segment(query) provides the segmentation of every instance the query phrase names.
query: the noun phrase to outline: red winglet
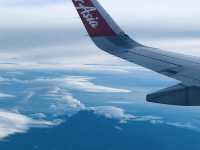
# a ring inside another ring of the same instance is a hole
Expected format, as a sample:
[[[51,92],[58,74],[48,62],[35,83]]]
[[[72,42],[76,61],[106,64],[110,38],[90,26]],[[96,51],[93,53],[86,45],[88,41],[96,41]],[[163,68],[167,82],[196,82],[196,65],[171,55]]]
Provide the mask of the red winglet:
[[[72,0],[84,25],[88,33],[91,37],[102,36],[115,36],[116,34],[109,25],[98,10],[99,9],[95,7],[92,1],[93,0]]]

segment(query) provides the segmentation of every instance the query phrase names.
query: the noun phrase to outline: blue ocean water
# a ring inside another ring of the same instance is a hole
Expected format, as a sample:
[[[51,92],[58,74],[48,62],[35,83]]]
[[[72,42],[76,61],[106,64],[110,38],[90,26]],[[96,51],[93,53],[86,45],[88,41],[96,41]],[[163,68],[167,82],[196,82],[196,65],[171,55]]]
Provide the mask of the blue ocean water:
[[[0,77],[0,149],[5,150],[17,149],[20,150],[112,150],[130,150],[134,149],[147,150],[152,150],[156,149],[163,150],[186,150],[190,149],[195,150],[200,150],[200,129],[199,116],[200,112],[199,107],[178,107],[147,103],[145,99],[146,94],[177,83],[178,82],[143,69],[131,67],[130,68],[115,66],[108,66],[88,65],[86,69],[80,68],[72,69],[41,69],[19,70],[0,70]]]

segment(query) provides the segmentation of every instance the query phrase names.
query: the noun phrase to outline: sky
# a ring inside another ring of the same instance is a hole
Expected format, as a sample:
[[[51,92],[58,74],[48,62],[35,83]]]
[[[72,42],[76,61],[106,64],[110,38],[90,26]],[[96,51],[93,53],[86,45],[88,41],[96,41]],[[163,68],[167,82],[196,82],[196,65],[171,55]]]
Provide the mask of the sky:
[[[61,66],[75,64],[119,64],[130,65],[130,64],[113,56],[109,55],[95,47],[89,38],[70,0],[14,0],[10,1],[4,0],[0,0],[0,56],[0,63],[4,66],[20,64],[26,67],[31,65],[39,67],[60,64]],[[122,1],[108,0],[98,0],[100,2],[119,25],[133,38],[141,43],[166,50],[200,56],[199,50],[200,46],[200,20],[199,16],[200,12],[199,6],[200,2],[197,0],[169,0],[165,1],[159,0],[128,0]]]
[[[134,65],[134,70],[133,74],[136,76],[138,72],[145,71],[137,66],[110,55],[98,49],[92,42],[88,36],[77,14],[75,9],[70,0],[0,0],[0,69],[18,68],[22,69],[39,68],[59,68],[63,69],[67,67],[77,68],[80,71],[93,69],[93,72],[97,67],[88,67],[83,65],[90,64],[97,64],[101,65],[96,71],[103,72],[117,72],[125,75]],[[128,34],[137,41],[146,45],[180,53],[184,53],[192,55],[200,56],[200,8],[200,0],[146,0],[125,0],[121,1],[111,0],[99,0],[109,13],[124,30]],[[7,127],[8,131],[0,133],[0,138],[4,137],[10,134],[25,132],[28,128],[36,126],[54,126],[59,122],[50,122],[43,120],[40,121],[18,114],[18,112],[9,112],[0,110],[0,131]],[[41,78],[34,82],[39,84],[49,82],[54,82],[61,85],[65,82],[63,89],[68,89],[70,88],[86,92],[107,93],[130,93],[128,89],[115,88],[94,84],[92,78],[82,77],[77,77],[70,76],[60,80],[56,78],[45,79]],[[123,119],[129,119],[133,117],[124,113],[123,110],[110,107],[105,109],[99,107],[95,112],[101,115],[105,113],[105,116],[116,118],[116,116],[109,113],[114,111]],[[68,96],[64,90],[66,96],[62,97],[69,106],[76,107],[83,109],[86,106],[70,94]],[[156,74],[144,73],[145,83],[148,79],[148,83],[154,82],[155,85],[157,83],[151,79],[157,79],[158,76],[152,77]],[[16,86],[24,82],[24,84],[32,82],[32,78],[30,81],[13,80],[11,85]],[[0,97],[14,98],[15,95],[0,93]],[[60,94],[59,87],[49,94]],[[27,99],[31,99],[35,93],[30,92],[27,96]],[[0,78],[0,82],[8,82],[7,79]],[[113,65],[106,67],[102,65]],[[190,127],[190,123],[185,125]],[[115,65],[119,65],[115,69]],[[4,124],[1,122],[7,122]]]

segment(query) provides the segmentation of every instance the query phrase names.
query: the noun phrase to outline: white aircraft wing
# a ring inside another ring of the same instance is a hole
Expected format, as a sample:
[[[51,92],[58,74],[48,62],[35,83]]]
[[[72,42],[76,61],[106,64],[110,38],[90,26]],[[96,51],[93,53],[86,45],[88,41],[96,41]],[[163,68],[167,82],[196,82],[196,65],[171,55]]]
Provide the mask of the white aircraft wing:
[[[200,106],[200,59],[194,57],[176,53],[169,52],[158,49],[145,46],[133,40],[126,34],[120,28],[113,20],[99,3],[97,0],[72,0],[83,23],[89,35],[95,44],[101,49],[111,54],[149,69],[159,73],[178,80],[181,81],[181,84],[172,87],[147,95],[147,101],[152,102],[172,105],[193,106]]]

